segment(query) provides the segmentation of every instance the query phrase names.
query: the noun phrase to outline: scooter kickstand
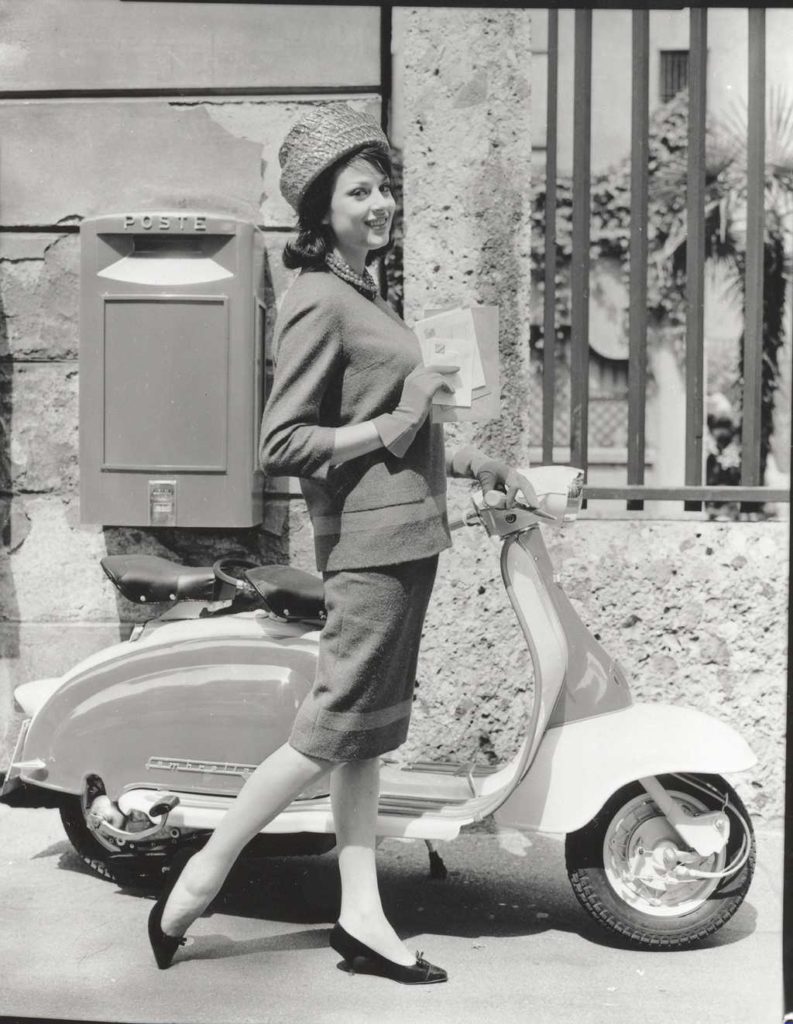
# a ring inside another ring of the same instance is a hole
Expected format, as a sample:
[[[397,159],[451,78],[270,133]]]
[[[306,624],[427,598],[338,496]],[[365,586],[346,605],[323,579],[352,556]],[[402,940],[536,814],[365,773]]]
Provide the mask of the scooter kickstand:
[[[430,865],[430,878],[438,880],[442,880],[446,879],[448,875],[448,871],[440,854],[436,849],[433,842],[427,839],[425,842],[429,853]]]

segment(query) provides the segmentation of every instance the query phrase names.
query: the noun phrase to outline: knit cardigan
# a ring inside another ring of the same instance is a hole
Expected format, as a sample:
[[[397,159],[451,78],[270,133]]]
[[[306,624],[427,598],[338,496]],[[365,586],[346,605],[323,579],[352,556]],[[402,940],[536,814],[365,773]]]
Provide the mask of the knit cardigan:
[[[446,501],[446,469],[442,426],[425,420],[402,459],[382,447],[339,465],[331,465],[335,428],[371,420],[397,407],[405,378],[422,360],[416,337],[382,298],[369,299],[324,268],[302,271],[286,292],[277,319],[274,343],[275,372],[262,423],[259,456],[265,474],[298,476],[313,525],[317,568],[330,571],[399,563],[432,555],[450,546]]]

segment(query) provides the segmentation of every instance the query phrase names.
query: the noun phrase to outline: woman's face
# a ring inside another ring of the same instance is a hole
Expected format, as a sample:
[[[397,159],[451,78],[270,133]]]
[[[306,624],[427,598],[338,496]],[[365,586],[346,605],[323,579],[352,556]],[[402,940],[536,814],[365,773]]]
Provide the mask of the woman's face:
[[[355,158],[337,172],[331,197],[329,209],[323,222],[331,228],[336,248],[354,269],[362,270],[368,252],[387,246],[396,203],[391,191],[390,180],[376,166],[361,158]]]

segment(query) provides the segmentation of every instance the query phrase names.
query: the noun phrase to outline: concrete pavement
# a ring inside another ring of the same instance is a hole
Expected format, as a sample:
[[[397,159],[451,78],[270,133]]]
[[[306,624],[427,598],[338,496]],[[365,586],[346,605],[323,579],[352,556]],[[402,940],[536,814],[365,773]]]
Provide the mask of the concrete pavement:
[[[328,930],[339,906],[335,856],[240,861],[210,912],[192,927],[189,941],[167,972],[156,970],[145,936],[151,894],[104,881],[85,870],[63,834],[57,810],[0,807],[0,1014],[115,1021],[340,1024],[375,1021],[384,1024],[485,1024],[546,1024],[571,1021],[592,1024],[781,1024],[781,957],[782,835],[769,831],[758,834],[758,867],[748,898],[734,918],[704,948],[680,953],[636,952],[611,947],[576,902],[564,871],[563,845],[557,838],[474,833],[440,846],[450,874],[444,883],[429,879],[424,844],[386,840],[379,850],[383,899],[398,932],[451,974],[448,984],[410,989],[379,978],[348,975],[336,967],[339,958],[327,946]]]

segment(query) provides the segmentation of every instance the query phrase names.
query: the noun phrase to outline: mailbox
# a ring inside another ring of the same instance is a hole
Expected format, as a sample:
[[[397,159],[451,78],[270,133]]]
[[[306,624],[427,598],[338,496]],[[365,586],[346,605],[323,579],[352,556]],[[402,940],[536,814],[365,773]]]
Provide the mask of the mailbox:
[[[177,211],[108,215],[84,220],[81,227],[80,451],[80,506],[82,523],[139,526],[246,527],[262,522],[262,477],[257,461],[258,435],[264,400],[264,235],[252,224],[221,215]]]

